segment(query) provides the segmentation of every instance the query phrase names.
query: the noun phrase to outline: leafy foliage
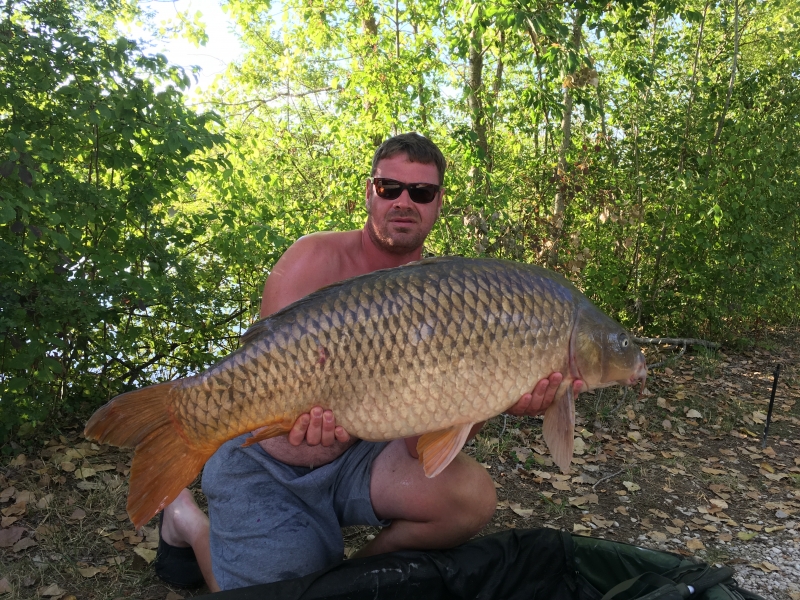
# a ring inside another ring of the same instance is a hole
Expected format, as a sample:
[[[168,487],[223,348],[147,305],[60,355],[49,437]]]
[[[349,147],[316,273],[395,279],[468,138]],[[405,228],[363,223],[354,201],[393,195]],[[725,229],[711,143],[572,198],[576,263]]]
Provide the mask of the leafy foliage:
[[[4,266],[0,274],[0,420],[4,433],[19,422],[34,423],[58,406],[70,411],[80,398],[105,399],[148,377],[186,373],[206,363],[213,354],[198,318],[212,321],[231,318],[229,305],[214,307],[224,270],[194,250],[204,238],[209,215],[178,216],[172,206],[190,173],[216,168],[217,159],[200,153],[223,141],[219,133],[212,133],[213,114],[199,115],[184,107],[180,90],[188,84],[185,74],[167,65],[163,56],[144,57],[129,40],[109,37],[103,22],[80,18],[96,7],[85,5],[83,15],[65,2],[33,2],[11,4],[0,25],[0,60],[5,82],[0,88],[0,260]]]
[[[33,0],[6,4],[0,28],[0,59],[5,77],[0,90],[0,308],[0,412],[4,429],[39,421],[55,408],[68,410],[153,381],[193,373],[236,347],[238,334],[257,313],[261,287],[270,266],[296,237],[318,230],[361,227],[365,179],[373,150],[387,135],[417,129],[441,145],[450,163],[445,209],[426,247],[431,253],[494,256],[556,265],[617,319],[643,333],[734,338],[768,323],[794,320],[800,308],[797,202],[800,41],[796,3],[779,0],[629,0],[617,3],[483,0],[392,2],[385,0],[288,0],[278,5],[248,0],[228,0],[225,6],[238,23],[247,53],[205,98],[217,113],[198,113],[183,100],[186,75],[114,33],[114,20],[139,9],[113,0]]]

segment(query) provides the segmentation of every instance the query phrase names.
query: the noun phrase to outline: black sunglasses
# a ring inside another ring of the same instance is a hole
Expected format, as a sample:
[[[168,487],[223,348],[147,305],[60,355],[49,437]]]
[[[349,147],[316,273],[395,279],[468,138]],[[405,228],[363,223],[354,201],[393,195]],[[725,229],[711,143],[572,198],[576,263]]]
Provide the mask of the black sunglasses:
[[[407,190],[410,198],[414,203],[425,204],[432,202],[441,188],[441,186],[427,183],[411,183],[407,184],[391,179],[383,178],[369,177],[372,184],[377,195],[381,198],[389,200],[393,200],[399,198],[403,191]]]

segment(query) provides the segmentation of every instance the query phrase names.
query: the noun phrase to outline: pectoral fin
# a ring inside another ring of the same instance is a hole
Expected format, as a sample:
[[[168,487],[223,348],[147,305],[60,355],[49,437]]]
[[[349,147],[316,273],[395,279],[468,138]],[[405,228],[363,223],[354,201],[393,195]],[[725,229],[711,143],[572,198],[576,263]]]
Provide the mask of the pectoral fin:
[[[292,430],[293,422],[281,419],[281,420],[269,423],[256,430],[251,437],[247,438],[241,447],[247,447],[255,443],[274,437],[286,434]]]
[[[454,426],[450,428],[422,435],[417,443],[417,451],[427,477],[431,478],[441,473],[457,455],[466,442],[474,423]]]
[[[575,419],[575,413],[572,380],[564,380],[558,390],[554,400],[545,413],[543,428],[543,436],[555,462],[564,474],[569,473],[574,441],[573,435]]]

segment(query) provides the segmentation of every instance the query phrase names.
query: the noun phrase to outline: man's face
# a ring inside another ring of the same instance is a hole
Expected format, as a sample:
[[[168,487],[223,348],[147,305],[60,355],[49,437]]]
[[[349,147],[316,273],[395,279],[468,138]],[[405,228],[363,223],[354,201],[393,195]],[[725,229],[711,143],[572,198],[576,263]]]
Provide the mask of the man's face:
[[[373,184],[368,181],[366,193],[366,207],[368,212],[367,229],[371,239],[378,247],[395,254],[404,254],[420,248],[433,226],[439,214],[442,203],[442,192],[439,192],[434,200],[427,204],[417,204],[411,200],[406,189],[397,199],[391,200],[381,198],[375,193]],[[401,154],[379,161],[373,177],[394,179],[403,183],[422,183],[439,184],[439,175],[435,164],[425,164],[408,161],[406,154]]]

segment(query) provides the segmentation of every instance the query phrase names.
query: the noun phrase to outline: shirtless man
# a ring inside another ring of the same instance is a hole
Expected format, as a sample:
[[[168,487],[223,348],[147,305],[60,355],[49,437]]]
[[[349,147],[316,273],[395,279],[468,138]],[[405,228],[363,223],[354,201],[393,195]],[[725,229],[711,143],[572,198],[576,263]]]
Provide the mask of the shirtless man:
[[[195,503],[188,489],[164,510],[156,572],[169,582],[171,552],[177,556],[191,546],[206,583],[212,591],[298,577],[336,563],[344,555],[340,526],[362,524],[384,527],[358,554],[364,556],[405,549],[448,548],[464,542],[480,531],[494,513],[497,495],[491,478],[479,463],[462,453],[436,478],[426,479],[416,453],[416,437],[379,444],[357,440],[336,424],[333,412],[317,407],[298,418],[288,436],[272,438],[244,449],[240,446],[248,434],[225,443],[205,466],[202,489],[208,498],[210,521]],[[265,284],[260,316],[267,316],[323,286],[380,269],[399,266],[421,258],[423,243],[441,212],[445,161],[436,145],[413,132],[388,139],[376,152],[366,190],[367,222],[362,230],[316,233],[297,240],[276,263]],[[554,372],[507,412],[513,415],[541,415],[553,399],[563,375]],[[582,391],[582,381],[574,382],[576,394]],[[398,188],[397,183],[422,185]],[[473,427],[472,438],[483,424]]]

